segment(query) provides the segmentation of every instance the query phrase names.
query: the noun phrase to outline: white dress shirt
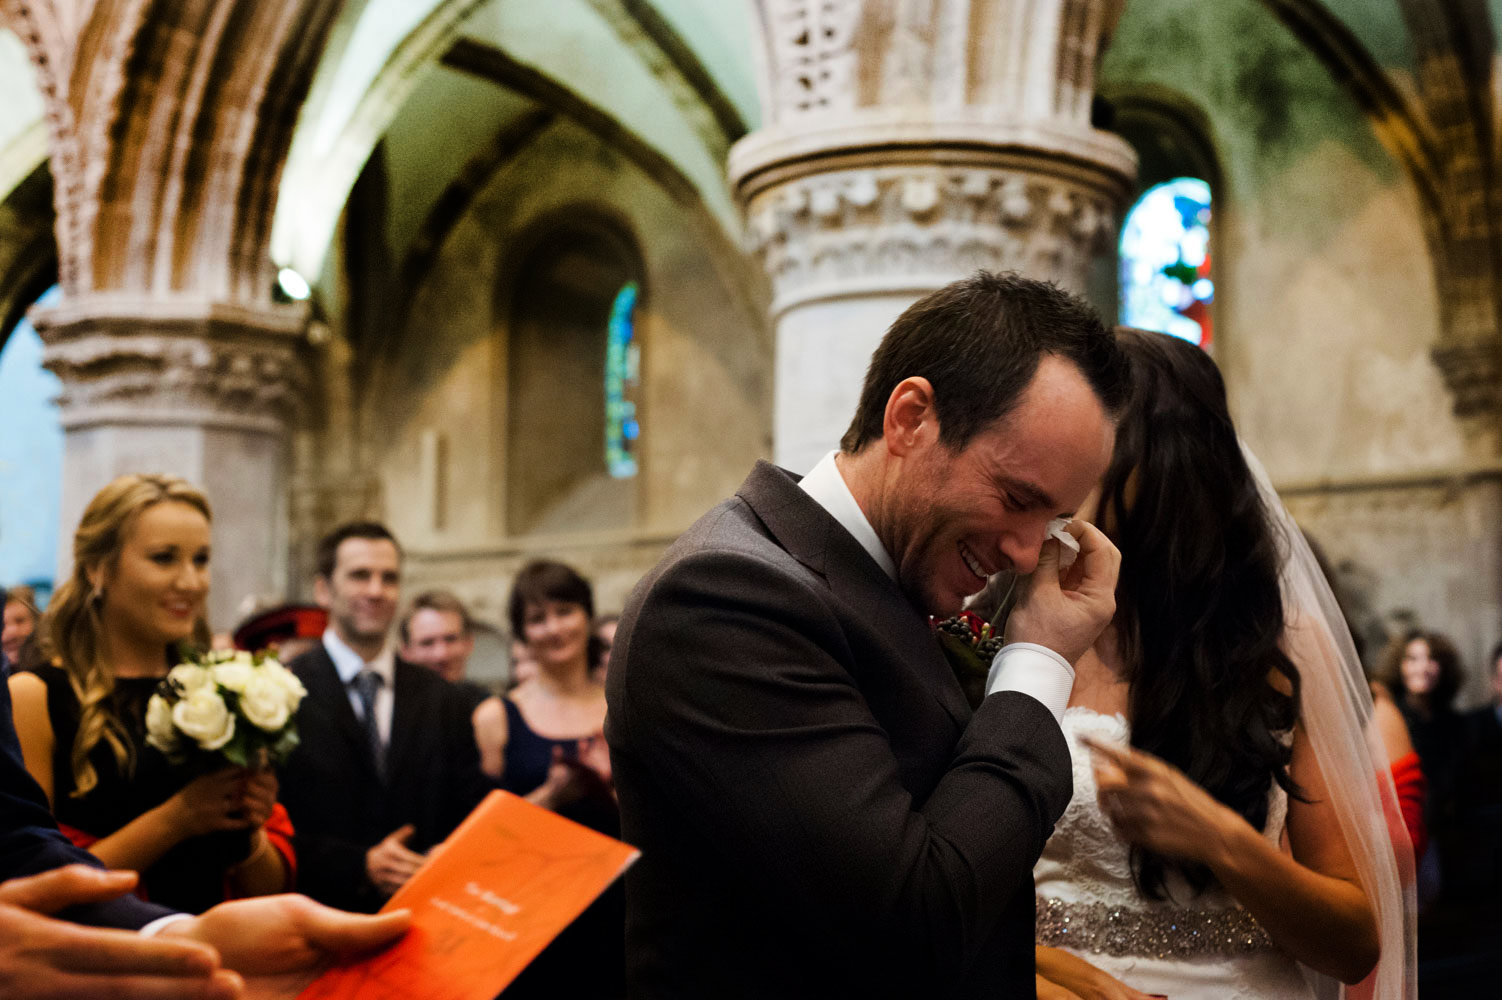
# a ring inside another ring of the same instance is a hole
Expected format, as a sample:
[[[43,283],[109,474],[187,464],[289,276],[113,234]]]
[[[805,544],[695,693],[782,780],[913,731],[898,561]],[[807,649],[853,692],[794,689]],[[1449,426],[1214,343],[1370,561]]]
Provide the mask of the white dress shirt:
[[[1029,695],[1040,702],[1061,722],[1076,677],[1073,667],[1058,653],[1043,646],[1030,643],[1012,643],[1003,647],[994,657],[987,684],[987,695],[1003,691],[1015,691]],[[830,451],[800,482],[801,488],[843,526],[891,579],[897,580],[896,565],[882,544],[850,490],[835,461],[838,452]]]
[[[382,678],[382,683],[377,689],[374,701],[377,729],[383,745],[389,746],[394,706],[394,653],[389,642],[374,660],[367,662],[341,639],[330,626],[323,634],[322,642],[333,662],[356,717],[363,722],[363,707],[358,692],[353,684],[354,678],[364,669],[370,669]]]

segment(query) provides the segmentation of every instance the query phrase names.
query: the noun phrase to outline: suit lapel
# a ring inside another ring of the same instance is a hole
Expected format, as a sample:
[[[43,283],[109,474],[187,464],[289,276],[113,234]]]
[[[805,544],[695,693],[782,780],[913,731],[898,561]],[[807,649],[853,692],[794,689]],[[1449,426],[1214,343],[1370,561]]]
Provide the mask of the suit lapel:
[[[926,617],[911,604],[898,586],[833,516],[803,491],[793,475],[766,462],[759,462],[738,492],[789,555],[826,579],[832,591],[864,620],[879,626],[896,659],[912,673],[961,730],[967,725],[971,712],[958,683],[928,625]]]
[[[425,669],[397,659],[394,665],[394,680],[393,691],[394,699],[391,732],[386,755],[386,773],[389,779],[396,775],[400,766],[406,759],[422,714],[425,709],[422,703],[423,690],[414,671]]]
[[[327,651],[320,645],[311,657],[307,674],[303,679],[311,698],[327,712],[333,725],[350,745],[351,755],[372,778],[375,774],[373,764],[369,759],[365,731],[349,702],[348,694]]]

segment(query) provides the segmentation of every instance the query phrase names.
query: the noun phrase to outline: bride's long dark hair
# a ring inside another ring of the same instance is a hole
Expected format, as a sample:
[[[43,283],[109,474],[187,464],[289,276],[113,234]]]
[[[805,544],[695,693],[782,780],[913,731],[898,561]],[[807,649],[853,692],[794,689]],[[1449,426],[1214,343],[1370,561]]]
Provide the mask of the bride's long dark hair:
[[[1122,552],[1116,622],[1129,683],[1133,745],[1167,760],[1258,829],[1265,825],[1271,782],[1298,796],[1288,768],[1292,750],[1285,737],[1298,717],[1299,673],[1280,645],[1285,619],[1278,574],[1283,543],[1267,515],[1229,414],[1224,383],[1215,364],[1201,349],[1172,336],[1118,327],[1118,341],[1132,363],[1132,398],[1119,426],[1111,465],[1103,480],[1097,522]],[[1133,868],[1136,885],[1149,899],[1166,896],[1166,872],[1176,869],[1197,892],[1214,882],[1210,870],[1134,847]],[[1286,679],[1288,694],[1269,683],[1277,674]]]

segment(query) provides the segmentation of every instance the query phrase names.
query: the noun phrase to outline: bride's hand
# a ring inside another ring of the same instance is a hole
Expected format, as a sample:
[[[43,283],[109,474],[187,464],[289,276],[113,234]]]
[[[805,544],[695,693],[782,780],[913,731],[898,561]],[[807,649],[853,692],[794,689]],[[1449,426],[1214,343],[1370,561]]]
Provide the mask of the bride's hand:
[[[1142,750],[1113,746],[1081,737],[1093,754],[1099,806],[1122,839],[1161,854],[1203,864],[1215,868],[1227,850],[1230,830],[1245,821],[1168,763]]]
[[[1152,1000],[1154,995],[1143,993],[1121,982],[1085,960],[1059,949],[1039,946],[1035,950],[1036,956],[1038,1000]]]

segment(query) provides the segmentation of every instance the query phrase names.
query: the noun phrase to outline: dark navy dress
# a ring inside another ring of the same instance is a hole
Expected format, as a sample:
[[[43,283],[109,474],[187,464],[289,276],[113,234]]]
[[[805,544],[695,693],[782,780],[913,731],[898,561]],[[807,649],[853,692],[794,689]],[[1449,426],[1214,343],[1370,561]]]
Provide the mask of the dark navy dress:
[[[528,1000],[532,998],[565,998],[583,1000],[613,1000],[624,997],[624,889],[619,879],[542,953],[502,995],[503,1000]],[[578,739],[556,740],[538,735],[527,724],[516,704],[503,696],[508,735],[501,788],[523,796],[545,783],[556,746],[568,757],[576,757]],[[613,798],[602,788],[599,794],[590,795],[559,809],[559,814],[614,838],[620,835],[619,811]]]

